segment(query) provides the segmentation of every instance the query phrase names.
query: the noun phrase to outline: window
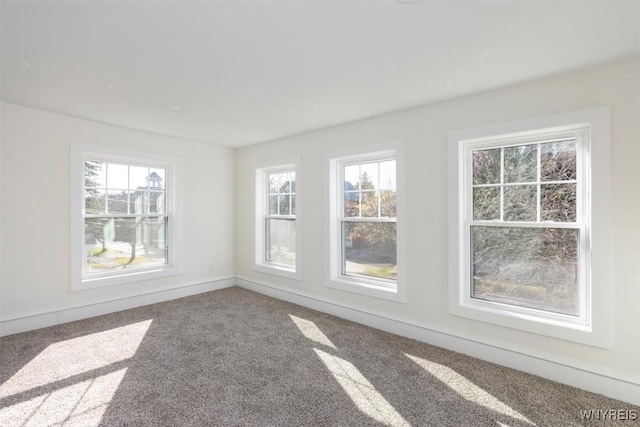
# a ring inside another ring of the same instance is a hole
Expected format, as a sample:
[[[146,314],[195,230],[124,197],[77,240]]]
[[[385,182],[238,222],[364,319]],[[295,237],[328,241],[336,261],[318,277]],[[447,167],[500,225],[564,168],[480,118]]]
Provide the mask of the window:
[[[581,297],[584,293],[579,279],[581,275],[578,256],[580,242],[585,240],[584,214],[577,204],[584,205],[583,192],[578,188],[577,171],[582,168],[577,155],[581,150],[582,137],[540,135],[541,142],[504,146],[497,148],[468,148],[471,159],[469,172],[472,201],[469,205],[468,225],[470,235],[471,263],[471,297],[478,299],[578,316],[584,309]]]
[[[299,236],[297,215],[296,194],[298,190],[296,183],[296,164],[289,164],[272,167],[256,169],[256,237],[255,268],[260,271],[282,275],[288,277],[299,278],[299,258],[297,254]]]
[[[73,240],[74,288],[78,289],[128,282],[178,273],[178,252],[175,246],[179,237],[174,205],[176,194],[177,164],[152,158],[147,160],[142,154],[114,155],[114,150],[89,146],[74,145],[72,149],[73,175],[72,190]]]
[[[508,326],[580,341],[591,341],[583,335],[593,332],[594,322],[592,300],[608,286],[606,276],[593,274],[594,260],[593,242],[594,228],[592,209],[601,195],[591,187],[594,171],[604,167],[593,168],[594,156],[594,134],[599,138],[597,151],[605,151],[607,143],[601,118],[602,110],[578,115],[582,120],[560,125],[562,116],[537,120],[540,125],[551,122],[552,126],[526,129],[527,123],[522,124],[519,132],[493,134],[482,131],[466,131],[472,138],[453,134],[457,183],[452,218],[456,229],[452,236],[452,266],[453,270],[451,310],[454,314],[507,325],[506,317],[511,317]],[[553,329],[573,329],[577,333],[559,332]],[[599,177],[608,181],[608,175]]]
[[[398,261],[398,194],[397,153],[395,149],[332,159],[330,166],[332,176],[331,213],[331,246],[330,286],[349,291],[400,301],[404,300],[404,292],[398,293],[399,266]]]

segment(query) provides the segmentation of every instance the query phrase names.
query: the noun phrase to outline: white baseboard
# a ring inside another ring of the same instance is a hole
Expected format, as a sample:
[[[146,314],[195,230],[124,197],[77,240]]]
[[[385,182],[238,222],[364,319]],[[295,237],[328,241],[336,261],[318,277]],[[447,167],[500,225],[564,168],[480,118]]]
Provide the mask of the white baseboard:
[[[235,286],[235,277],[223,277],[205,281],[191,282],[167,288],[109,300],[94,302],[50,311],[22,314],[4,318],[0,318],[0,337],[13,334],[97,316],[151,304],[175,299],[211,291]]]
[[[472,337],[434,326],[383,316],[341,303],[299,291],[238,277],[235,282],[237,286],[276,298],[389,332],[515,369],[636,405],[640,405],[640,376],[626,373],[579,361],[499,343],[480,342]]]

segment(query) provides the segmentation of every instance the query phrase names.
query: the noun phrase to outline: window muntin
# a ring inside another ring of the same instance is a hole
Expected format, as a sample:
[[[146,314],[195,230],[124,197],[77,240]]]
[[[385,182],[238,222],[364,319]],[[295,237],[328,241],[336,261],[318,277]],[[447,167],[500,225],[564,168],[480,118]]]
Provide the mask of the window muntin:
[[[586,239],[586,230],[582,208],[584,204],[581,177],[581,135],[577,134],[552,138],[541,135],[537,139],[519,143],[513,140],[505,144],[482,143],[480,147],[467,145],[468,159],[466,174],[470,196],[467,205],[467,218],[466,225],[470,257],[469,298],[475,300],[581,318],[586,314],[586,279],[583,250]]]
[[[473,202],[472,208],[474,220],[497,220],[509,222],[576,222],[577,204],[577,139],[564,140],[472,150],[472,180]]]
[[[339,183],[341,189],[338,193],[339,201],[339,213],[338,217],[340,238],[340,273],[343,277],[362,279],[373,281],[378,286],[395,289],[397,277],[396,185],[396,161],[393,157],[366,161],[351,159],[344,160],[339,163],[340,178]]]
[[[163,268],[169,264],[168,236],[170,216],[168,205],[168,167],[148,166],[130,163],[105,161],[99,158],[86,158],[84,162],[83,240],[84,244],[82,278],[87,279],[120,275],[125,273]]]
[[[264,224],[264,262],[283,266],[295,270],[296,263],[296,170],[279,170],[265,172],[266,198],[263,220]]]

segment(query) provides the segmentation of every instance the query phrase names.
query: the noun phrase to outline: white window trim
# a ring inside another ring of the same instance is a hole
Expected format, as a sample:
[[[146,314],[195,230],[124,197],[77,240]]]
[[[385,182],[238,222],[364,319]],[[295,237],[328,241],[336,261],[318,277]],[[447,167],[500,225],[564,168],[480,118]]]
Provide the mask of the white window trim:
[[[302,187],[300,158],[282,159],[278,162],[269,162],[256,165],[255,172],[254,200],[255,207],[254,230],[254,259],[253,270],[260,272],[284,277],[296,280],[301,280],[302,257],[301,252],[302,244],[301,221],[302,205],[301,201]],[[268,208],[267,181],[267,174],[292,170],[296,172],[296,209],[295,220],[296,242],[296,262],[294,267],[283,265],[265,260],[266,240],[264,218]]]
[[[454,315],[538,334],[608,349],[612,345],[610,329],[610,305],[609,160],[609,107],[602,107],[454,132],[449,133],[449,232],[450,236],[449,261],[450,279],[449,302],[449,312]],[[552,132],[578,134],[583,149],[578,151],[578,163],[582,170],[578,178],[578,189],[586,206],[578,206],[578,212],[584,211],[586,228],[585,241],[581,241],[580,257],[581,276],[585,281],[580,303],[581,317],[553,313],[470,298],[469,274],[470,270],[469,237],[465,219],[469,213],[465,208],[471,199],[465,179],[468,168],[464,161],[466,147],[472,143],[476,149],[486,141],[487,146],[512,140],[523,141],[527,138]]]
[[[400,141],[386,144],[380,144],[357,147],[328,154],[326,160],[328,176],[326,180],[328,187],[326,194],[329,211],[327,218],[327,227],[329,231],[326,244],[328,254],[327,277],[325,283],[327,287],[344,291],[407,304],[406,273],[406,233],[405,229],[406,219],[404,192],[404,146]],[[393,158],[396,162],[396,216],[397,278],[394,286],[389,286],[390,282],[384,280],[368,279],[364,277],[347,276],[342,274],[342,246],[340,214],[343,208],[342,204],[344,189],[342,177],[342,165],[353,162],[362,163],[369,161],[373,162]]]
[[[182,160],[177,158],[155,154],[92,144],[78,143],[70,143],[70,213],[71,285],[71,290],[76,291],[135,282],[182,274],[183,255],[182,234],[182,194],[181,190],[182,176]],[[168,181],[169,189],[169,197],[165,204],[169,209],[169,222],[168,237],[169,263],[163,266],[139,269],[95,277],[84,277],[85,250],[84,245],[84,208],[85,160],[103,160],[109,162],[119,162],[127,164],[136,164],[166,168],[170,177]]]

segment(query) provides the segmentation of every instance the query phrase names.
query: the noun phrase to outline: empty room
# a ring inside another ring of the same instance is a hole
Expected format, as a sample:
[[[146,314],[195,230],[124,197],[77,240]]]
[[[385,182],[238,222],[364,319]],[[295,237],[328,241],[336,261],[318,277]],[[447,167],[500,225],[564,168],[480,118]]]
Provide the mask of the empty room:
[[[0,427],[53,426],[533,426],[640,425],[640,0],[616,1],[245,0],[173,1],[0,0]]]

